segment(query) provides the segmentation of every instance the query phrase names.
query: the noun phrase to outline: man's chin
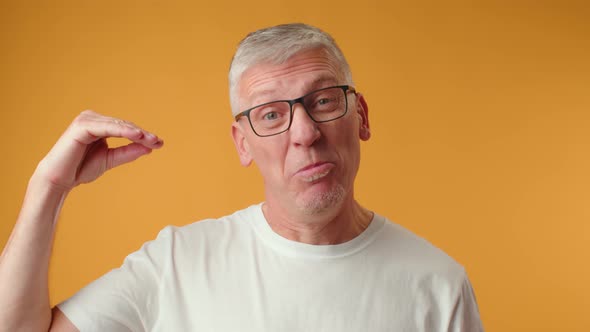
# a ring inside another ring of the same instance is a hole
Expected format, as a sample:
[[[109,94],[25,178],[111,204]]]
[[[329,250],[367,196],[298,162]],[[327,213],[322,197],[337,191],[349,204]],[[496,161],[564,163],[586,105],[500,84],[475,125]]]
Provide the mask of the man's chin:
[[[341,185],[337,185],[329,190],[307,193],[305,195],[301,196],[296,199],[296,205],[299,210],[305,214],[310,215],[314,215],[323,213],[339,206],[344,199],[346,193],[344,189]]]

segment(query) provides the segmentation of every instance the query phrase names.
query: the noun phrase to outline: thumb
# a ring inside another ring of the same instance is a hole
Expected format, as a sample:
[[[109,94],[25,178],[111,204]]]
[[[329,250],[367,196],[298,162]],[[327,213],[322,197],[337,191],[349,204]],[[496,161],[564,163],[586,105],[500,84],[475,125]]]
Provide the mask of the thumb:
[[[108,150],[106,170],[108,170],[126,163],[133,161],[142,156],[151,153],[152,149],[138,143],[131,143],[131,144],[124,146],[111,149]]]

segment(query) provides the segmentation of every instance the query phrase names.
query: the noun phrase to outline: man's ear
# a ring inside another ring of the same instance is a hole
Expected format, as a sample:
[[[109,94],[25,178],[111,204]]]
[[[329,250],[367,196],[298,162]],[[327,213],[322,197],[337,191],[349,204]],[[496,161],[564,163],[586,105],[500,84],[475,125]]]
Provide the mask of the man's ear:
[[[244,167],[248,167],[252,163],[253,159],[250,153],[249,145],[243,132],[242,128],[238,122],[233,122],[231,132],[235,147],[239,156],[240,162]]]
[[[369,121],[368,110],[368,106],[366,100],[362,94],[358,93],[357,96],[357,111],[360,116],[361,122],[359,128],[359,136],[361,140],[366,141],[371,137]]]

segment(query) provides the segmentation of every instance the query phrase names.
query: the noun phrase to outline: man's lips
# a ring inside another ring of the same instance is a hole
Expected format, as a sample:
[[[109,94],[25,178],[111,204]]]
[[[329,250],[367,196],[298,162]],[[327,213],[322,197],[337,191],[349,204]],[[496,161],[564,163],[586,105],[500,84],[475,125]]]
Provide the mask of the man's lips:
[[[328,175],[335,165],[333,163],[325,162],[320,162],[308,165],[300,169],[295,173],[295,177],[296,177],[306,182],[312,182],[324,177],[324,176]]]

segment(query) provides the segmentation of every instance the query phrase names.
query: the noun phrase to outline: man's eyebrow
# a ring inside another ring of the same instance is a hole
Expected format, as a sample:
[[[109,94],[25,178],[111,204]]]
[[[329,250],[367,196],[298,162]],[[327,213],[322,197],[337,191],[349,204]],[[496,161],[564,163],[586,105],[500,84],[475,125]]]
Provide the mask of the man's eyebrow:
[[[305,91],[309,92],[323,87],[327,83],[338,84],[338,80],[334,77],[330,76],[323,76],[317,78],[310,83],[305,85]],[[275,90],[269,89],[265,90],[257,91],[250,96],[256,98],[254,99],[259,99],[266,96],[275,94]],[[284,100],[288,98],[280,98],[280,100]],[[271,101],[270,99],[265,102]],[[277,100],[277,98],[273,99],[273,100]],[[298,98],[298,96],[294,98]]]
[[[338,80],[334,77],[330,76],[324,76],[318,78],[311,83],[308,87],[310,91],[315,89],[317,88],[321,88],[325,83],[338,84]]]

